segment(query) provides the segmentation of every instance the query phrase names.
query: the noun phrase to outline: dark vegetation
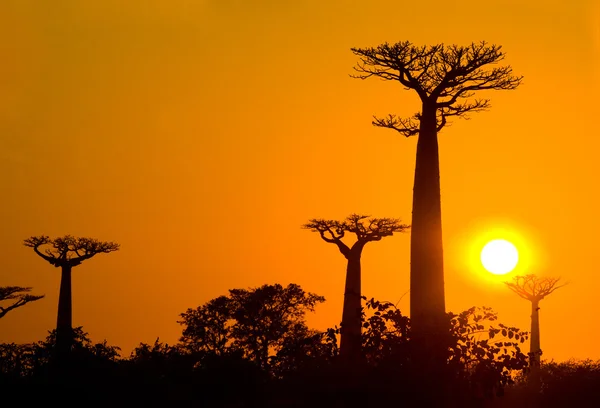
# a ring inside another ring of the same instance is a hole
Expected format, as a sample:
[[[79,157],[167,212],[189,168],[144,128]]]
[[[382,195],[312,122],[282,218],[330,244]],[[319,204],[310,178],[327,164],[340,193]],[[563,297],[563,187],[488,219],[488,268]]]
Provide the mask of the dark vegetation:
[[[227,296],[220,296],[199,307],[181,313],[182,337],[176,345],[167,345],[158,340],[153,344],[141,344],[126,358],[120,356],[120,349],[105,343],[92,343],[81,327],[73,329],[73,343],[67,363],[59,361],[55,330],[43,341],[28,345],[0,344],[0,374],[3,396],[17,396],[26,389],[44,389],[42,401],[61,400],[76,391],[111,404],[192,402],[205,406],[324,406],[344,402],[351,407],[360,400],[366,403],[403,401],[418,404],[423,390],[410,378],[413,368],[410,320],[391,303],[368,300],[362,314],[362,360],[359,371],[347,371],[347,366],[339,355],[339,329],[335,327],[322,331],[311,330],[305,323],[305,315],[326,299],[293,284],[286,286],[276,284],[250,289],[232,289]],[[527,365],[527,357],[520,349],[528,334],[496,322],[496,315],[488,308],[473,308],[457,315],[447,314],[448,347],[445,377],[452,400],[469,407],[481,399],[499,394]]]
[[[313,330],[306,326],[305,316],[326,299],[292,284],[286,286],[275,284],[249,289],[234,289],[198,307],[185,310],[180,316],[182,334],[178,344],[165,344],[158,339],[152,344],[140,343],[129,356],[122,356],[119,348],[103,342],[93,344],[81,327],[74,328],[72,346],[67,363],[58,361],[55,329],[42,341],[32,344],[0,344],[0,393],[4,400],[19,398],[41,403],[58,402],[88,404],[106,403],[112,406],[170,405],[180,403],[213,407],[253,406],[280,407],[381,406],[392,404],[409,407],[422,407],[422,395],[428,391],[415,380],[410,319],[391,303],[363,297],[361,352],[363,357],[358,370],[348,370],[348,364],[339,356],[339,327],[321,331]],[[528,401],[524,378],[528,372],[528,357],[521,349],[528,339],[528,333],[498,322],[496,314],[489,308],[472,308],[457,314],[446,314],[447,347],[444,377],[448,406],[478,407],[493,403],[503,406],[519,407],[521,401]],[[600,362],[542,363],[542,384],[541,400],[544,407],[578,406],[598,406],[596,387],[600,379]]]

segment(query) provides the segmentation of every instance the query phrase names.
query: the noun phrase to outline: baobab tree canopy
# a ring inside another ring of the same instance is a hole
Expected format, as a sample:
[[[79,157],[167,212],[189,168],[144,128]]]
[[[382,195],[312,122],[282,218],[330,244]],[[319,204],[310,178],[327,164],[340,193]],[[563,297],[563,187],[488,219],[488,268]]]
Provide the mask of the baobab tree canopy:
[[[368,215],[356,214],[352,214],[342,221],[319,219],[312,219],[302,227],[308,229],[314,232],[318,232],[323,240],[330,243],[340,243],[346,232],[354,233],[359,242],[378,241],[387,236],[392,236],[394,232],[402,232],[410,228],[410,226],[402,223],[400,219],[390,218],[372,218]],[[342,254],[346,255],[341,247]]]
[[[25,305],[26,304],[44,298],[44,295],[33,295],[29,294],[32,288],[31,287],[9,286],[0,287],[0,302],[7,301],[12,301],[12,304],[6,307],[0,306],[0,318],[4,317],[8,312],[15,309]]]
[[[70,235],[66,235],[62,237],[51,239],[47,236],[34,236],[24,240],[24,245],[33,248],[36,253],[55,267],[59,267],[64,265],[75,266],[99,253],[107,253],[115,251],[119,249],[119,244],[111,242],[103,242],[92,238],[80,237],[74,237]],[[41,252],[40,247],[45,245],[50,247]]]
[[[386,80],[397,81],[408,90],[413,90],[417,93],[424,105],[424,109],[436,110],[436,130],[440,131],[447,122],[447,118],[453,116],[466,117],[469,112],[485,110],[490,107],[490,99],[474,99],[475,91],[488,90],[509,90],[516,89],[522,81],[522,76],[514,76],[510,65],[493,67],[488,67],[501,61],[506,57],[501,46],[488,43],[484,41],[464,46],[439,44],[421,47],[406,41],[393,44],[385,43],[373,48],[351,48],[352,52],[361,58],[355,69],[358,73],[355,78],[364,79],[374,76]],[[403,118],[392,115],[382,118],[374,117],[374,125],[393,129],[408,137],[418,135],[423,112],[419,112],[411,117]]]
[[[558,285],[560,278],[546,277],[539,277],[533,274],[522,276],[515,276],[512,282],[505,282],[508,288],[524,299],[531,301],[540,301],[556,290],[566,285],[566,283]]]

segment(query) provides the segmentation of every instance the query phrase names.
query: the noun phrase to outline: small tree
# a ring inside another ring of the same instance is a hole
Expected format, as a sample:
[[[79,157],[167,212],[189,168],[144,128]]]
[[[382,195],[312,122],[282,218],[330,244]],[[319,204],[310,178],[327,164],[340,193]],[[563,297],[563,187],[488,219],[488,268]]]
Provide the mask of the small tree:
[[[273,284],[250,289],[231,289],[228,296],[218,297],[195,309],[189,309],[180,315],[183,319],[177,323],[184,325],[183,334],[180,340],[187,350],[204,354],[223,356],[239,350],[243,355],[265,370],[270,369],[270,359],[292,340],[297,340],[312,335],[305,322],[305,312],[312,312],[318,303],[324,302],[324,297],[305,291],[298,285],[290,284],[285,287],[279,284]]]
[[[0,318],[4,317],[8,312],[15,309],[25,305],[25,304],[42,299],[45,295],[32,295],[28,293],[33,288],[29,287],[8,286],[4,287],[0,287],[0,302],[7,301],[14,301],[10,306],[4,307],[0,306]]]
[[[231,329],[232,323],[233,305],[230,298],[226,296],[220,296],[211,300],[205,304],[195,309],[189,309],[180,315],[184,319],[177,322],[185,326],[180,341],[184,347],[189,351],[195,353],[222,355],[226,353],[231,341]]]
[[[540,341],[539,312],[539,302],[557,289],[564,286],[565,284],[558,285],[560,278],[545,277],[541,277],[531,274],[523,276],[515,276],[512,282],[505,282],[508,288],[524,299],[530,301],[532,306],[531,321],[530,358],[531,373],[534,383],[539,380],[539,370],[541,350]]]
[[[61,267],[61,277],[56,332],[56,346],[59,353],[67,352],[71,347],[73,340],[72,317],[72,301],[71,274],[72,268],[100,253],[109,253],[119,249],[119,245],[112,242],[103,242],[90,238],[78,238],[67,235],[63,237],[51,239],[47,236],[34,236],[24,240],[24,245],[33,248],[35,253],[55,267]],[[39,249],[43,246],[49,246],[42,253]]]
[[[366,215],[352,214],[343,221],[339,221],[319,219],[313,219],[302,227],[319,233],[324,242],[335,244],[347,260],[347,267],[341,328],[340,353],[342,358],[354,361],[359,360],[361,353],[361,257],[364,246],[370,241],[378,241],[387,236],[392,236],[394,232],[405,232],[410,226],[401,223],[399,219],[385,218],[370,218]],[[353,245],[349,246],[342,241],[346,232],[355,233],[357,240]]]
[[[230,289],[230,297],[234,306],[233,316],[236,322],[231,329],[235,347],[243,349],[249,357],[264,368],[268,367],[271,352],[277,352],[288,338],[300,338],[305,337],[310,333],[305,321],[305,315],[307,311],[313,312],[316,305],[325,301],[325,297],[304,291],[298,284],[289,284],[286,288],[279,284],[265,285],[251,290],[241,289]]]
[[[354,78],[365,79],[374,77],[399,83],[404,89],[414,91],[420,99],[422,109],[411,117],[403,118],[392,115],[382,118],[374,117],[373,125],[394,130],[407,137],[418,135],[413,192],[410,275],[410,312],[414,338],[424,345],[421,355],[425,359],[436,358],[439,364],[443,363],[444,345],[437,340],[444,336],[445,305],[439,160],[437,135],[452,117],[466,117],[470,113],[485,110],[490,106],[489,99],[473,99],[475,92],[485,90],[514,90],[521,84],[522,77],[513,75],[511,66],[487,67],[502,61],[505,55],[500,46],[481,42],[465,46],[439,44],[430,46],[417,46],[407,41],[394,44],[385,43],[374,48],[352,48],[351,50],[360,60],[355,69],[358,73]]]

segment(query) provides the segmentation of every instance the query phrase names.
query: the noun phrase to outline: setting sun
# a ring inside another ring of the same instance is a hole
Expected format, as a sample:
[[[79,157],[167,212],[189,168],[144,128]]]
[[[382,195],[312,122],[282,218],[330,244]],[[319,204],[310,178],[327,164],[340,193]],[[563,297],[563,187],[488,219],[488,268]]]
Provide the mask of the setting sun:
[[[481,261],[485,269],[490,272],[497,275],[502,275],[511,272],[517,265],[519,256],[516,247],[508,241],[502,239],[499,239],[488,242],[481,251]]]

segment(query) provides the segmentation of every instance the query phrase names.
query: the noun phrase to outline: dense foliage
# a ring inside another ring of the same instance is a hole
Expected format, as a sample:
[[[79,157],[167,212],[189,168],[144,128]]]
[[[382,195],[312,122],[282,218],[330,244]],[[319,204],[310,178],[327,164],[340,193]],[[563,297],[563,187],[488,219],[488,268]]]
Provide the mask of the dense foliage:
[[[103,342],[93,343],[81,328],[74,329],[75,340],[69,361],[58,361],[56,354],[56,334],[53,330],[44,341],[26,345],[0,344],[0,386],[4,397],[28,395],[28,400],[53,401],[105,402],[114,406],[189,403],[199,406],[353,406],[404,402],[404,406],[419,406],[420,395],[428,391],[415,381],[412,353],[410,319],[391,303],[364,299],[362,348],[363,360],[354,368],[346,366],[338,357],[339,327],[322,331],[310,330],[306,324],[304,315],[325,299],[293,285],[266,285],[252,289],[235,289],[194,309],[189,309],[181,314],[182,336],[178,344],[170,345],[157,340],[152,344],[141,343],[127,356],[121,356],[119,348]],[[444,382],[448,385],[447,397],[456,406],[477,406],[485,399],[498,398],[519,374],[526,374],[527,357],[520,349],[528,334],[497,322],[497,315],[488,308],[472,308],[458,314],[448,314],[447,362]],[[561,364],[549,363],[544,366],[544,398],[553,398],[557,391],[577,390],[589,394],[600,377],[597,362]]]

